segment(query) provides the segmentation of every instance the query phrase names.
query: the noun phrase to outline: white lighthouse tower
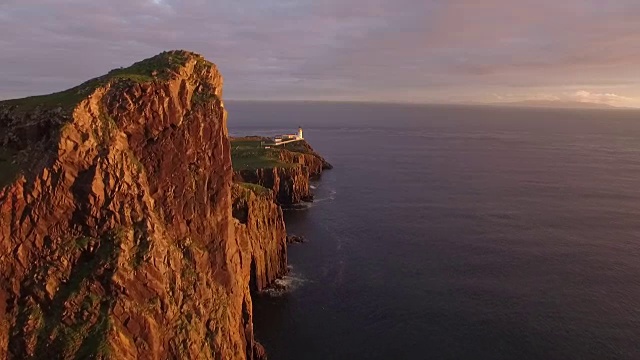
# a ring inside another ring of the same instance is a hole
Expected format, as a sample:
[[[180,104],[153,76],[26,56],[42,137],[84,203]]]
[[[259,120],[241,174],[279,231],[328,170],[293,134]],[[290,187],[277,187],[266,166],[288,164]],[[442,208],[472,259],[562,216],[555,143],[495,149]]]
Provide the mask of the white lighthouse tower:
[[[298,129],[297,138],[298,140],[302,140],[304,139],[303,136],[303,131],[302,127],[299,127]]]

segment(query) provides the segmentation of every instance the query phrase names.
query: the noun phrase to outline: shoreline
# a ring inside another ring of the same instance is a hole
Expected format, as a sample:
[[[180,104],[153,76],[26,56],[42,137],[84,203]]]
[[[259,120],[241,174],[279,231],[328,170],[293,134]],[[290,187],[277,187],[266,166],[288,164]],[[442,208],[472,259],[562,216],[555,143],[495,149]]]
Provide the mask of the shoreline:
[[[234,186],[244,187],[264,201],[275,203],[280,211],[264,211],[253,213],[254,221],[260,222],[264,224],[281,224],[284,228],[284,240],[287,246],[296,243],[304,243],[304,236],[288,234],[282,213],[286,211],[297,211],[310,209],[314,201],[313,187],[310,180],[320,181],[322,172],[333,167],[328,162],[313,150],[311,146],[304,140],[291,149],[284,146],[266,151],[257,145],[265,139],[256,135],[249,137],[238,137],[231,139],[233,164],[254,164],[258,162],[256,158],[263,163],[264,167],[256,166],[234,169]],[[277,281],[288,273],[286,266],[288,266],[286,250],[277,250],[283,253],[280,257],[282,262],[275,271],[261,276],[259,269],[253,278],[257,279],[253,287],[254,293],[259,294],[277,285]],[[250,212],[252,207],[266,207],[249,202],[248,208],[244,199],[240,199],[240,193],[234,193],[233,201],[237,220],[241,221],[245,220],[243,214]],[[267,225],[252,236],[256,237],[273,232],[272,225]],[[237,225],[235,230],[241,233],[246,229]],[[269,160],[278,160],[277,165],[272,164]],[[283,240],[273,238],[271,242],[280,242]],[[239,210],[242,206],[246,206],[243,210]],[[264,244],[258,246],[264,248]]]

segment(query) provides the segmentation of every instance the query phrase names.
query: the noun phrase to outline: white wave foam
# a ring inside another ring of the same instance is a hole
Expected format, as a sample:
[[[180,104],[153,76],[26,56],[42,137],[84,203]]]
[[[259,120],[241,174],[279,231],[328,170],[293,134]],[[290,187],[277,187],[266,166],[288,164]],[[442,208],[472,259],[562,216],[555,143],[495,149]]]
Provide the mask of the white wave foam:
[[[263,293],[269,296],[274,297],[279,297],[291,292],[295,290],[304,284],[307,280],[303,278],[292,275],[287,275],[280,279],[275,280],[274,284],[269,287],[269,288],[264,290]]]
[[[285,207],[282,208],[283,211],[297,211],[306,210],[314,205],[312,204],[314,203],[310,202],[308,203],[304,203],[296,204],[295,206]]]
[[[328,195],[327,197],[319,198],[314,199],[314,203],[317,203],[327,201],[331,201],[335,200],[336,192],[335,190],[330,190]]]

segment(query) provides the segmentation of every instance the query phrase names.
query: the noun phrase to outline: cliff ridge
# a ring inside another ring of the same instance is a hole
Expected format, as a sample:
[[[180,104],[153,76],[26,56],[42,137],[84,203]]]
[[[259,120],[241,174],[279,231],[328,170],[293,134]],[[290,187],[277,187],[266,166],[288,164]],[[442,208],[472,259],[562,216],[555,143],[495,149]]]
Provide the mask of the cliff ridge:
[[[70,90],[46,96],[0,102],[0,250],[0,358],[56,358],[153,359],[180,358],[245,359],[263,355],[264,351],[253,339],[251,299],[249,289],[252,263],[243,249],[247,240],[235,236],[237,225],[232,213],[232,166],[222,94],[223,79],[216,67],[199,55],[184,51],[166,52],[125,69],[118,69]],[[282,236],[278,229],[273,237]]]

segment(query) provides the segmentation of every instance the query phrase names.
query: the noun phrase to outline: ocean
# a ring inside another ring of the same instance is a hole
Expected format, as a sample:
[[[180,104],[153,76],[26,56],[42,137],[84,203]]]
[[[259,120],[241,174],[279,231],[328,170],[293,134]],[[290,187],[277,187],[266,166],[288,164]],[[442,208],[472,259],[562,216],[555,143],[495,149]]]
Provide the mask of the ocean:
[[[285,279],[291,289],[279,297],[259,297],[254,304],[256,336],[273,360],[308,359],[640,359],[640,111],[614,110],[565,110],[346,103],[264,103],[228,102],[230,134],[241,135],[288,133],[302,126],[309,143],[335,167],[314,183],[317,200],[306,210],[286,211],[288,233],[306,236],[307,242],[289,247],[290,275]]]

